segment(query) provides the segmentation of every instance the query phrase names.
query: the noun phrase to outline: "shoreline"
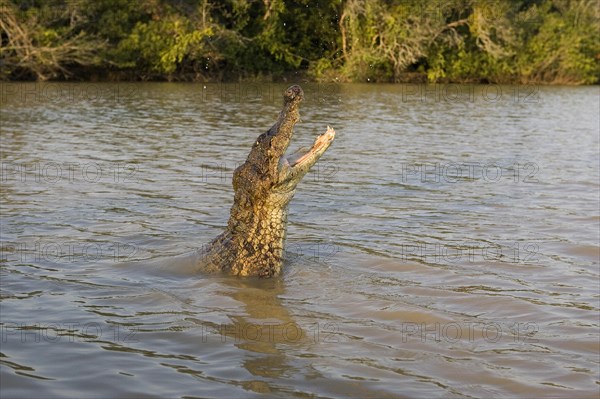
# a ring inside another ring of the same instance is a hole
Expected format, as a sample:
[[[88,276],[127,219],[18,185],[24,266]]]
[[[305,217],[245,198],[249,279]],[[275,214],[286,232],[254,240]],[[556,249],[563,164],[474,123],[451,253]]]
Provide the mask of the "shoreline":
[[[586,84],[561,81],[545,81],[521,79],[516,78],[491,80],[483,77],[459,80],[445,79],[439,79],[435,81],[429,81],[425,73],[407,73],[394,80],[384,79],[369,79],[360,81],[347,79],[341,79],[332,75],[329,79],[312,77],[304,70],[299,70],[277,75],[270,74],[250,76],[235,75],[227,76],[193,76],[189,74],[142,76],[137,72],[119,71],[90,72],[67,78],[63,77],[43,80],[37,79],[0,79],[0,84],[9,83],[135,83],[224,83],[289,83],[296,82],[318,84],[423,84],[434,85],[438,84],[505,85],[572,86],[600,86],[600,81],[593,83]]]

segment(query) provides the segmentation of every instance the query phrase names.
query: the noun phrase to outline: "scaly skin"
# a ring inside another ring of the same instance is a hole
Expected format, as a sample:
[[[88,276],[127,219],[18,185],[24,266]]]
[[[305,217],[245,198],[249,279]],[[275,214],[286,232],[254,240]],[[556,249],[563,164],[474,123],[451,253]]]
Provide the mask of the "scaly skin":
[[[287,157],[284,156],[293,134],[293,127],[299,120],[299,105],[305,95],[299,85],[293,85],[284,92],[284,106],[275,124],[266,132],[260,135],[254,144],[246,161],[236,169],[233,176],[234,200],[226,230],[210,243],[202,257],[202,267],[207,271],[223,271],[232,275],[245,276],[271,277],[281,272],[287,221],[288,205],[295,193],[296,186],[332,143],[336,132],[329,127],[325,133],[317,137],[311,149],[300,149]]]

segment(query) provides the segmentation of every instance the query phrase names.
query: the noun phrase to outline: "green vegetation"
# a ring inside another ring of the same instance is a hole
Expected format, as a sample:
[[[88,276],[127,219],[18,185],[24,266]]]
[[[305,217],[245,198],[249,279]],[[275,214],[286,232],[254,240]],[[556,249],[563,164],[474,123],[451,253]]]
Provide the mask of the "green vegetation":
[[[225,80],[242,79],[278,79],[297,72],[311,79],[324,81],[387,82],[417,81],[446,82],[597,84],[600,79],[600,11],[597,0],[442,0],[430,1],[408,0],[322,0],[318,1],[246,0],[0,0],[0,79],[37,79]]]

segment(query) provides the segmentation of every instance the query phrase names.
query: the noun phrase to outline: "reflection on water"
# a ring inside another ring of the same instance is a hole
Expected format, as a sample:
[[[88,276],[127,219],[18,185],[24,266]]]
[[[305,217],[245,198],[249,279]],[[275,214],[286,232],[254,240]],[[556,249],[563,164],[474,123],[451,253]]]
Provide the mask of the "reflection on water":
[[[194,253],[218,234],[226,223],[233,196],[230,182],[233,169],[244,160],[256,136],[271,126],[279,110],[282,85],[158,84],[10,84],[1,84],[2,203],[1,328],[0,372],[3,397],[63,396],[176,397],[305,397],[594,397],[598,392],[599,138],[598,89],[524,86],[304,85],[307,96],[291,150],[308,144],[330,124],[338,131],[335,144],[300,185],[291,206],[284,276],[269,281],[200,275],[194,270]]]

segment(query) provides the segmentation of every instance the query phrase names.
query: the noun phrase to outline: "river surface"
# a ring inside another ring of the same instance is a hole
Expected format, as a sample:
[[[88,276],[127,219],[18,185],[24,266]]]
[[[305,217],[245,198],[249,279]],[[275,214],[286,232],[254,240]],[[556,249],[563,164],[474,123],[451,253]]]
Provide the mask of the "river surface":
[[[200,397],[205,398],[303,397],[320,398],[596,398],[599,392],[599,161],[599,87],[359,85],[304,84],[306,95],[290,149],[309,144],[330,125],[337,131],[335,142],[300,185],[290,207],[284,274],[269,280],[198,274],[184,255],[201,249],[225,227],[233,198],[231,171],[245,159],[256,137],[272,125],[280,109],[283,84],[36,84],[6,83],[1,85],[1,338],[0,371],[2,398]]]

